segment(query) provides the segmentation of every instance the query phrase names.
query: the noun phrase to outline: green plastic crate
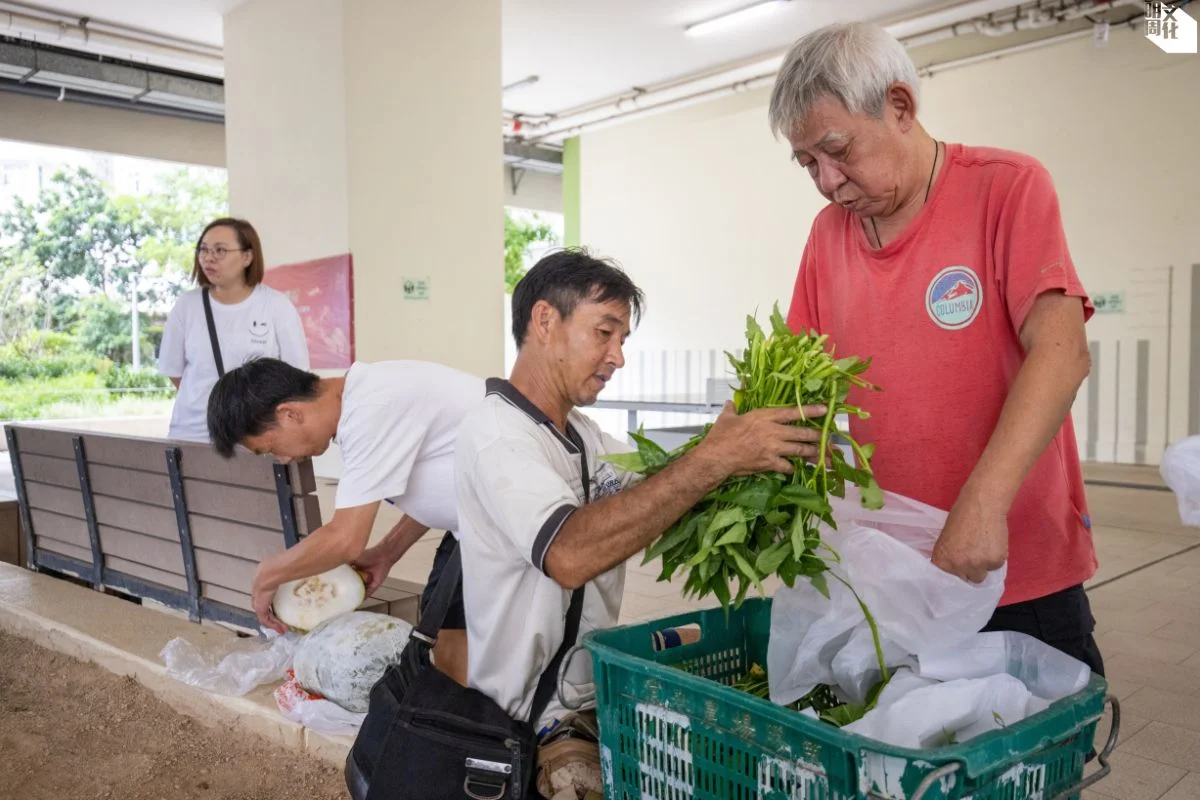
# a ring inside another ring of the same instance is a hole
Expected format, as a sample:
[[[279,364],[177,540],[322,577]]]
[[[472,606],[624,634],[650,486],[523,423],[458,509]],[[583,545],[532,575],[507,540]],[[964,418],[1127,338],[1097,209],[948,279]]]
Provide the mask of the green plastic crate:
[[[727,618],[721,609],[704,610],[645,623],[592,632],[583,639],[593,661],[607,800],[900,800],[1025,800],[1078,797],[1081,789],[1108,774],[1107,760],[1119,728],[1119,708],[1112,697],[1114,722],[1107,746],[1097,759],[1101,769],[1083,782],[1084,764],[1106,704],[1107,682],[1095,675],[1084,690],[1023,721],[959,744],[924,752],[889,746],[842,730],[727,686],[757,663],[765,667],[770,624],[770,600],[751,599]],[[654,632],[691,623],[700,624],[703,638],[692,644],[656,651],[652,645]]]

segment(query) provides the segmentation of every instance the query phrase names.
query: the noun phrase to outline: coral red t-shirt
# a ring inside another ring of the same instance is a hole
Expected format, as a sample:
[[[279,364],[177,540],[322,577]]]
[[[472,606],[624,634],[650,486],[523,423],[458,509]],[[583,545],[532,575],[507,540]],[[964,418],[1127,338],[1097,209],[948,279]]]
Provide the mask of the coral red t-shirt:
[[[872,464],[882,488],[949,511],[986,447],[1025,355],[1018,334],[1037,296],[1056,289],[1083,299],[1087,319],[1094,312],[1069,255],[1055,190],[1047,170],[1034,158],[1003,150],[950,144],[927,203],[899,237],[880,250],[871,249],[859,217],[832,204],[817,216],[804,251],[788,316],[790,328],[829,334],[838,354],[874,358],[866,377],[883,391],[854,390],[849,401],[870,411],[870,420],[851,419],[851,432],[859,442],[877,444]],[[1090,579],[1097,567],[1075,433],[1070,416],[1025,479],[1009,513],[1010,548],[1004,605],[1044,596]]]

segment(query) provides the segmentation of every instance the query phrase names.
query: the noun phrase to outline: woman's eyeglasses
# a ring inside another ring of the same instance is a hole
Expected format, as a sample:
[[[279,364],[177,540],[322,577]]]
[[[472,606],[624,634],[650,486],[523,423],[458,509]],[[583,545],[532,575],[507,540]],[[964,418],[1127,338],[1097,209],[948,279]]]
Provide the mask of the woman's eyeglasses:
[[[244,252],[249,248],[228,248],[221,245],[218,245],[212,248],[201,246],[197,247],[196,254],[198,258],[203,258],[210,255],[217,260],[222,260],[229,252]]]

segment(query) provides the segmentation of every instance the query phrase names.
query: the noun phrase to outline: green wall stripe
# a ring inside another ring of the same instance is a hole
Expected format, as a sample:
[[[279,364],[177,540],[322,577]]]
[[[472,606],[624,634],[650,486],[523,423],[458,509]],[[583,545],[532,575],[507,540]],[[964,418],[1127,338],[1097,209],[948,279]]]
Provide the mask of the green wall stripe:
[[[581,242],[581,203],[580,180],[580,140],[577,136],[566,139],[563,144],[562,203],[564,219],[564,245],[569,246],[579,246]]]

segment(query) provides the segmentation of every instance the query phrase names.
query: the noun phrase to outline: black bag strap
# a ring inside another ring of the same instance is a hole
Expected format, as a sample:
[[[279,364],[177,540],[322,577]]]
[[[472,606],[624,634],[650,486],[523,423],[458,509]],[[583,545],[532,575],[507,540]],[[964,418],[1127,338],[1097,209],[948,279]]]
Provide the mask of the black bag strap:
[[[580,587],[572,592],[571,599],[566,618],[563,641],[559,648],[543,672],[536,687],[529,718],[529,724],[536,727],[553,694],[560,667],[568,651],[575,645],[580,625],[585,587]]]
[[[443,624],[461,582],[462,573],[461,546],[457,542],[438,579],[438,583],[426,609],[411,636],[432,647]]]
[[[553,695],[560,667],[568,651],[575,645],[580,625],[585,585],[573,591],[566,618],[564,636],[561,645],[542,674],[534,694],[529,721],[535,727]],[[585,505],[590,503],[590,477],[586,447],[575,429],[568,424],[567,431],[569,437],[580,451],[582,485]]]
[[[217,371],[219,376],[224,376],[223,362],[222,358],[210,300],[208,287],[202,290],[202,298],[210,341]]]

